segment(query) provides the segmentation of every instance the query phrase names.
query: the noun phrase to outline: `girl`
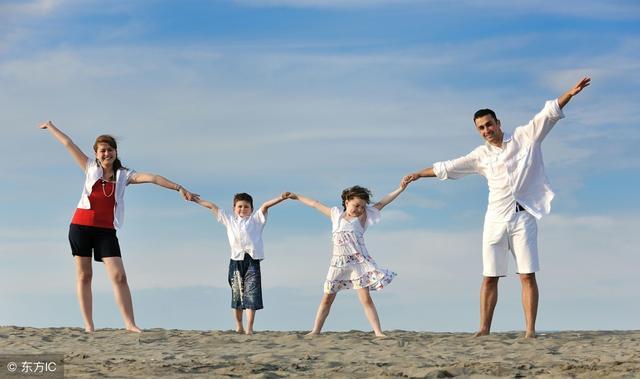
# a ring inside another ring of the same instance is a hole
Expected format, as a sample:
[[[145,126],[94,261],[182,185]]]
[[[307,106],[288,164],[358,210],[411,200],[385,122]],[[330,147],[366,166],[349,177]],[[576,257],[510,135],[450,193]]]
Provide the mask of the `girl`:
[[[293,193],[289,194],[289,198],[299,200],[304,204],[314,208],[332,220],[333,255],[324,285],[324,293],[319,306],[313,328],[309,335],[316,335],[320,333],[338,291],[351,288],[357,289],[359,299],[363,306],[365,314],[374,331],[375,335],[379,337],[385,337],[381,329],[377,311],[369,292],[371,290],[380,290],[391,281],[396,274],[378,266],[368,252],[365,245],[363,236],[368,226],[380,222],[380,210],[396,198],[406,187],[405,183],[372,206],[369,205],[371,193],[368,189],[358,186],[347,188],[342,193],[342,199],[343,211],[337,207],[329,208],[318,201]]]
[[[98,136],[93,147],[96,156],[90,158],[66,135],[54,126],[53,122],[49,121],[39,127],[48,130],[67,150],[86,175],[80,200],[71,222],[69,232],[69,239],[76,264],[77,295],[85,326],[85,331],[90,333],[94,331],[92,315],[92,294],[91,290],[92,272],[91,255],[97,262],[103,262],[113,287],[115,299],[124,320],[126,330],[134,332],[143,331],[135,325],[131,296],[121,256],[116,230],[122,226],[124,219],[124,197],[125,187],[130,184],[152,183],[170,189],[178,191],[187,200],[191,200],[193,195],[180,185],[158,175],[139,172],[123,167],[118,157],[116,140],[112,137],[107,135]]]

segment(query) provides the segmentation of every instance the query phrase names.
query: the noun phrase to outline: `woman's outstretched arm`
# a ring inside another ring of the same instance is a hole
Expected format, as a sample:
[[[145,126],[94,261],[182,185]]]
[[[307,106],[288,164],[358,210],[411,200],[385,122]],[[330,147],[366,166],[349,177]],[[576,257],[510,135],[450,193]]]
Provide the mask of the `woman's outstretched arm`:
[[[65,147],[72,157],[81,168],[84,171],[86,171],[88,156],[73,142],[71,138],[58,129],[51,121],[48,121],[39,126],[40,129],[45,129],[49,131],[54,137],[57,140]]]
[[[130,182],[131,184],[135,184],[152,183],[162,187],[180,192],[183,198],[190,201],[195,195],[190,192],[185,188],[178,184],[160,175],[149,173],[137,172],[132,175]]]

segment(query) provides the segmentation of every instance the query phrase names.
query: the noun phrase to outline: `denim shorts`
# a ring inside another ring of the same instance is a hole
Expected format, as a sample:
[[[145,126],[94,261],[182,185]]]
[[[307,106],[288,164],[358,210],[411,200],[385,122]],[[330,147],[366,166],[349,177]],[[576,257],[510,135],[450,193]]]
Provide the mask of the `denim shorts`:
[[[231,307],[235,309],[251,309],[255,310],[262,309],[263,305],[261,285],[261,281],[260,260],[254,259],[246,252],[242,261],[230,260],[229,266],[228,279],[232,294]]]

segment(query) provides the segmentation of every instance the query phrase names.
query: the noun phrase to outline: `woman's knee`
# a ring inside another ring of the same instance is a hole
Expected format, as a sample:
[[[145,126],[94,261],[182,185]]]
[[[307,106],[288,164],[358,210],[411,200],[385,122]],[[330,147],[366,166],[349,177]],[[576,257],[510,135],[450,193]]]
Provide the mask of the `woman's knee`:
[[[77,281],[83,284],[87,284],[91,283],[92,279],[92,271],[81,271],[77,272]]]
[[[123,271],[119,271],[112,274],[111,277],[112,282],[116,284],[127,284],[127,277],[125,272]]]

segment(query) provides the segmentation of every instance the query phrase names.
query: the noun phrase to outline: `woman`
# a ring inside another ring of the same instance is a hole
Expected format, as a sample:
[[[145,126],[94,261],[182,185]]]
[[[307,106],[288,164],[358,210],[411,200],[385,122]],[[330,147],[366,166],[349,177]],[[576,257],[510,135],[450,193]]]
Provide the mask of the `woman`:
[[[95,158],[90,158],[66,135],[49,121],[39,127],[48,130],[68,151],[86,175],[81,197],[70,225],[69,236],[72,253],[76,262],[77,294],[85,326],[85,331],[90,333],[94,331],[92,315],[92,293],[91,289],[92,271],[92,250],[94,260],[104,263],[108,275],[112,283],[116,302],[124,320],[126,330],[133,332],[142,332],[135,324],[131,296],[121,256],[116,230],[121,227],[124,220],[124,188],[129,184],[151,183],[180,192],[184,199],[191,200],[193,195],[183,187],[159,175],[139,172],[123,167],[117,155],[117,144],[113,137],[106,135],[99,136],[94,143]]]

